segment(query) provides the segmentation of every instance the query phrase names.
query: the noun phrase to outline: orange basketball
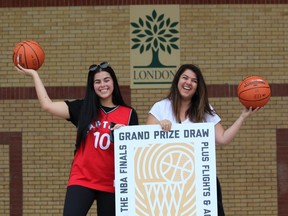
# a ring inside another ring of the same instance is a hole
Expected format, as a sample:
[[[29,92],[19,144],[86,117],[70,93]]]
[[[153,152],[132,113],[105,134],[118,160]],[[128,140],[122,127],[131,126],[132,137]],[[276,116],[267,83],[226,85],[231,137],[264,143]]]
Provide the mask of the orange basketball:
[[[248,108],[251,107],[254,109],[258,107],[262,107],[266,105],[270,98],[271,94],[271,90],[269,85],[267,81],[261,77],[259,76],[249,76],[243,80],[239,83],[237,91],[238,97],[240,101],[244,106]]]
[[[24,40],[16,45],[13,52],[13,61],[14,65],[20,64],[23,67],[27,69],[32,69],[37,70],[41,67],[44,62],[45,56],[43,48],[36,41],[28,40]]]

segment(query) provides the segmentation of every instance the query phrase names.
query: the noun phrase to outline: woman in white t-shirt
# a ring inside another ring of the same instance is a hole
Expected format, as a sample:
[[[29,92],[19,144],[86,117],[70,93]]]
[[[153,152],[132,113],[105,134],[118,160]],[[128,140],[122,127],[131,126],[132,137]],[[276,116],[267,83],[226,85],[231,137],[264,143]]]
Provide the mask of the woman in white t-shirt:
[[[166,131],[170,130],[172,123],[188,123],[211,122],[215,124],[215,140],[216,144],[229,144],[236,136],[246,118],[258,111],[259,108],[252,110],[252,108],[244,108],[238,119],[228,128],[225,130],[221,123],[221,119],[210,104],[209,105],[207,87],[204,78],[200,69],[196,66],[192,64],[184,64],[178,69],[171,86],[170,91],[167,97],[155,103],[149,112],[147,120],[147,124],[160,124],[163,130]],[[222,216],[225,215],[222,203],[221,187],[217,177],[218,210],[218,216]]]

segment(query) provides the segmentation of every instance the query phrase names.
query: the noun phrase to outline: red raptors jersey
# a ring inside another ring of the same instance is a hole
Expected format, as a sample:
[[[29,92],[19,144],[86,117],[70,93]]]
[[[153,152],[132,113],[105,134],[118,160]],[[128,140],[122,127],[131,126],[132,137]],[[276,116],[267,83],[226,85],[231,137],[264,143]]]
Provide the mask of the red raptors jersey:
[[[98,120],[90,124],[88,133],[84,142],[82,142],[80,146],[77,150],[74,158],[68,183],[68,186],[73,185],[79,185],[97,190],[109,192],[116,192],[113,184],[114,180],[114,144],[110,140],[110,123],[112,122],[117,124],[121,124],[128,125],[130,120],[132,109],[127,107],[122,106],[118,106],[106,114],[104,110],[100,109]]]

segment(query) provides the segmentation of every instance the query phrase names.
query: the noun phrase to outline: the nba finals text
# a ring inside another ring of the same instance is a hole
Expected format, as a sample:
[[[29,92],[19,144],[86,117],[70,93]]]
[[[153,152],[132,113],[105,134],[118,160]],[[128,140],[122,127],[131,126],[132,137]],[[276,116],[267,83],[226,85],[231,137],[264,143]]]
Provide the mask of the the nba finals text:
[[[119,182],[117,183],[120,184],[120,192],[121,196],[119,197],[120,201],[120,210],[121,212],[125,212],[128,211],[128,181],[127,172],[128,174],[127,167],[127,146],[125,145],[119,145],[119,151],[120,149],[119,158],[119,171],[121,176],[124,176],[122,177],[121,177]]]

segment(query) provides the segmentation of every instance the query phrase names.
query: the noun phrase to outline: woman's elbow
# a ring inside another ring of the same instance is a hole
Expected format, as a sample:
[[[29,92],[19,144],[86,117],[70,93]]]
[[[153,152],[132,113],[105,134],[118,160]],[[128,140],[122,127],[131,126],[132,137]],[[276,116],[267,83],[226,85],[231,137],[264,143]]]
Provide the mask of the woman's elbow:
[[[217,142],[216,140],[216,145],[226,145],[230,143],[222,142],[217,141],[219,142]]]
[[[216,145],[226,145],[230,144],[232,140],[223,138],[221,139],[218,138],[217,140],[217,137],[215,141]]]
[[[41,110],[48,113],[53,113],[53,108],[52,103],[44,103],[46,104],[41,104]]]

